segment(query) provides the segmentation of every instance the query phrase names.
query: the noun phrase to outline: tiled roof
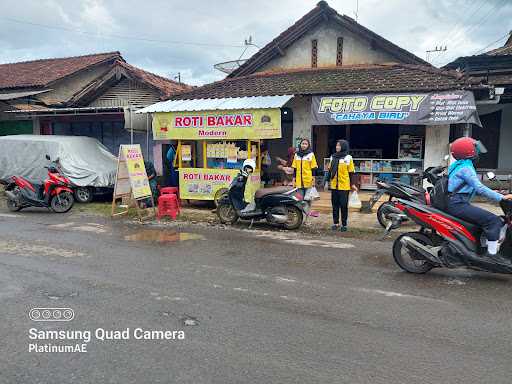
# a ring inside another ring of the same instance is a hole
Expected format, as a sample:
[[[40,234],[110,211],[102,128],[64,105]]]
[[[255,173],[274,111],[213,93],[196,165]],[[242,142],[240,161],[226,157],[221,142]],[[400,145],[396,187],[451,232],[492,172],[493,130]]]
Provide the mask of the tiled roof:
[[[511,32],[506,42],[502,47],[489,51],[485,53],[486,55],[497,56],[508,55],[512,55],[512,32]]]
[[[176,99],[217,98],[232,97],[276,95],[340,94],[387,92],[402,92],[435,91],[467,88],[471,86],[462,75],[454,71],[441,70],[431,67],[391,63],[392,64],[369,65],[308,69],[289,70],[285,72],[261,72],[247,76],[230,78],[200,87],[174,97]]]
[[[157,89],[161,95],[162,99],[168,99],[171,95],[193,89],[193,87],[186,84],[180,83],[174,81],[160,76],[146,71],[131,65],[122,61],[118,61],[114,64],[120,66],[123,68],[134,78]]]
[[[62,58],[45,59],[14,63],[0,64],[0,89],[20,88],[31,87],[42,87],[93,65],[112,60],[123,60],[119,52],[109,52],[108,53],[92,54],[90,55]]]
[[[371,41],[373,45],[386,51],[398,59],[397,61],[410,64],[431,66],[430,64],[422,59],[382,37],[358,23],[353,19],[345,15],[341,15],[328,5],[326,1],[320,1],[315,8],[314,8],[290,27],[261,49],[242,65],[227,77],[245,76],[253,73],[274,58],[281,54],[285,49],[321,23],[326,21],[331,20],[354,33]]]
[[[486,55],[496,56],[511,55],[512,55],[512,43],[511,45],[505,46],[486,52]]]

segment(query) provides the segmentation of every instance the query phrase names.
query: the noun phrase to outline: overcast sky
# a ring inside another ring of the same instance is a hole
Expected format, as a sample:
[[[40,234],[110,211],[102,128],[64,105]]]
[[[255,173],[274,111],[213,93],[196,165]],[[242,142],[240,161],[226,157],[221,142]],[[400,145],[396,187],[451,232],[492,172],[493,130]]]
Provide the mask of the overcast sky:
[[[244,39],[251,36],[255,44],[262,47],[314,7],[318,1],[300,0],[120,0],[0,0],[0,63],[53,57],[61,57],[118,50],[129,63],[170,78],[180,72],[182,81],[197,85],[221,79],[224,75],[212,67],[215,63],[237,59],[242,54]],[[393,42],[423,58],[426,50],[445,45],[449,48],[445,53],[433,53],[431,62],[436,65],[443,65],[459,56],[473,54],[487,46],[486,50],[503,45],[508,31],[512,30],[512,0],[359,0],[358,22]],[[329,0],[328,4],[340,13],[355,17],[357,0]],[[254,54],[257,49],[250,46],[244,57]]]

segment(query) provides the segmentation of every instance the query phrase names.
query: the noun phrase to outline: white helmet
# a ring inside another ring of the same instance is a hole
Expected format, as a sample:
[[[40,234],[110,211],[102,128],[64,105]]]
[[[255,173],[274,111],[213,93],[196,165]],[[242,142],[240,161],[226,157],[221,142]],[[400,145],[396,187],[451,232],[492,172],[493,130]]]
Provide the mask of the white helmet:
[[[253,159],[247,159],[243,162],[242,169],[243,170],[245,171],[245,168],[248,167],[252,168],[253,173],[256,169],[256,161]]]

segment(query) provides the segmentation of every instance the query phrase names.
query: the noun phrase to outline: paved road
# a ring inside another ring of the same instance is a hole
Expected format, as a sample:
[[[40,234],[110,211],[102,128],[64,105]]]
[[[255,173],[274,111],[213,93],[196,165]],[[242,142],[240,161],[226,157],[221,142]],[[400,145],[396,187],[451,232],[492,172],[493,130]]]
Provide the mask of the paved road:
[[[261,230],[243,231],[193,226],[159,228],[154,226],[121,225],[104,218],[31,212],[13,215],[0,212],[0,383],[394,383],[510,383],[512,355],[511,278],[463,271],[441,271],[421,276],[413,276],[399,271],[390,258],[390,243],[317,237],[299,238],[296,234]],[[28,353],[29,344],[75,345],[84,341],[31,340],[29,331],[32,327],[39,332],[63,330],[93,333],[85,353]],[[68,307],[74,309],[75,317],[71,322],[32,322],[28,316],[30,309],[36,307]],[[185,340],[135,340],[132,332],[136,329],[184,331]],[[96,340],[93,335],[97,328],[108,330],[130,330],[130,340]]]

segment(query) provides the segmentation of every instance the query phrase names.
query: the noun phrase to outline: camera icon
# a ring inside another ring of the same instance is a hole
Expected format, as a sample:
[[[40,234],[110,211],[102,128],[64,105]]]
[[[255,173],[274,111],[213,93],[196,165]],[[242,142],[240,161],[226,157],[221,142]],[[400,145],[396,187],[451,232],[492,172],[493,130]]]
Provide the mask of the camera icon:
[[[33,321],[43,322],[56,321],[63,321],[65,322],[73,320],[75,315],[73,309],[69,308],[32,308],[29,312],[29,318]]]

